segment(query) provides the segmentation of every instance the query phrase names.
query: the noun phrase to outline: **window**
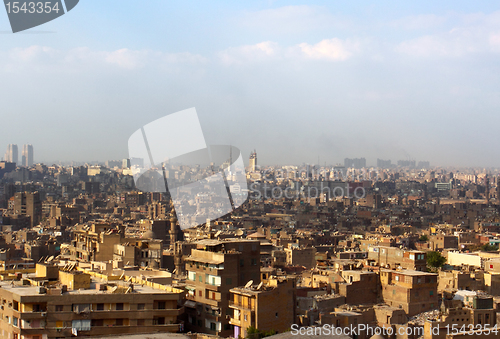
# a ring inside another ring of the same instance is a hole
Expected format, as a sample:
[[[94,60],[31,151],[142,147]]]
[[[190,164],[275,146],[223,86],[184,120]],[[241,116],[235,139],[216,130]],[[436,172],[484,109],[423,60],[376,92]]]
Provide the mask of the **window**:
[[[137,309],[140,310],[144,310],[145,308],[145,304],[143,303],[141,303],[137,305]]]
[[[200,289],[199,291],[199,295],[201,298],[202,294],[202,291]]]
[[[55,311],[58,312],[62,312],[64,309],[63,305],[56,305],[55,307]]]
[[[434,295],[434,291],[430,291],[430,296],[433,296]]]
[[[91,320],[89,319],[84,319],[80,320],[73,320],[72,323],[72,328],[77,330],[80,331],[90,331],[91,329]]]
[[[275,315],[276,318],[278,318],[278,312],[276,312]]]
[[[116,310],[123,310],[124,308],[124,304],[122,303],[117,303],[116,306]]]
[[[92,319],[91,324],[91,326],[103,326],[104,324],[103,319]]]
[[[115,325],[118,326],[123,326],[124,321],[122,320],[124,319],[116,319]]]
[[[244,266],[244,259],[240,259],[240,267],[243,266]]]
[[[17,327],[18,327],[18,318],[14,317],[13,318],[13,325]]]
[[[78,313],[83,313],[90,312],[91,308],[90,304],[73,304],[72,306],[73,312]]]
[[[194,272],[190,271],[188,271],[188,279],[192,281],[195,281],[196,279],[196,274]]]
[[[202,279],[203,281],[201,273],[199,276],[199,282],[203,282]]]
[[[165,323],[165,317],[157,317],[153,318],[153,325],[164,325]]]
[[[254,266],[258,265],[257,264],[257,259],[253,258],[252,260],[251,258],[251,264]]]
[[[99,311],[103,311],[104,309],[104,304],[102,303],[100,303],[96,305],[96,310]]]
[[[13,301],[13,309],[17,311],[19,310],[19,302],[17,301]]]
[[[226,278],[226,284],[228,285],[232,285],[232,278]]]
[[[158,309],[164,309],[166,308],[166,304],[165,301],[161,301],[159,302],[158,303]]]

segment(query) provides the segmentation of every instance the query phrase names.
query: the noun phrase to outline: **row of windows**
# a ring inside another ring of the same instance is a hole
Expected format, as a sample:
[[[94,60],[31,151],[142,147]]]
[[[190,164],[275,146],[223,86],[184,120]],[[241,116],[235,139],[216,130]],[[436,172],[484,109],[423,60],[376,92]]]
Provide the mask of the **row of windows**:
[[[116,310],[125,310],[125,303],[118,303],[114,304],[114,308],[111,308],[113,304],[109,304],[108,303],[109,307],[105,309],[105,303],[99,303],[95,305],[95,309],[93,309],[91,304],[72,304],[72,312],[82,313],[88,311],[93,311]],[[155,304],[155,309],[166,309],[166,301],[156,301]],[[55,312],[64,312],[64,305],[55,305]],[[137,310],[146,310],[146,304],[140,302],[137,306]]]

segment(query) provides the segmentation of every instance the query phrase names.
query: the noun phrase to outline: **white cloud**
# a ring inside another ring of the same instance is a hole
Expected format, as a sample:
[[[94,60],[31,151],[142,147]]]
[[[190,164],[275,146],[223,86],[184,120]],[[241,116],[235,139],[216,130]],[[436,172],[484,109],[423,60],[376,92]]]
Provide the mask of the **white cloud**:
[[[219,57],[222,62],[227,65],[279,60],[302,60],[306,59],[334,61],[345,61],[360,51],[360,42],[348,39],[346,40],[335,38],[323,40],[315,44],[302,43],[291,46],[281,46],[275,42],[267,41],[255,44],[229,48],[219,53]]]
[[[133,51],[126,48],[111,52],[104,52],[104,60],[108,63],[123,68],[131,70],[140,68],[144,67],[144,63],[148,58],[150,56],[148,52],[142,51]]]
[[[15,60],[19,60],[24,62],[28,62],[34,60],[38,58],[47,57],[52,57],[58,54],[56,50],[49,47],[35,45],[25,48],[18,48],[12,49],[9,53],[11,59]]]
[[[489,39],[489,44],[492,50],[492,51],[499,52],[500,52],[500,32],[496,33],[491,33]]]
[[[400,53],[418,57],[460,57],[468,54],[481,53],[485,53],[499,51],[497,35],[500,29],[500,12],[495,12],[487,15],[480,13],[461,15],[452,14],[448,15],[447,20],[451,18],[456,22],[452,28],[439,32],[404,41],[398,44],[394,49]],[[434,19],[439,22],[438,18]]]
[[[307,43],[302,43],[297,46],[304,57],[312,59],[320,59],[334,61],[344,61],[351,57],[354,53],[360,51],[360,46],[359,42],[348,40],[343,40],[336,38],[331,39],[327,39],[323,40],[316,44],[311,45]]]
[[[281,57],[281,49],[276,42],[267,41],[259,43],[252,45],[246,45],[238,47],[232,47],[225,50],[219,53],[219,57],[224,64],[240,64],[249,62],[262,61],[268,60]]]
[[[48,47],[35,45],[25,48],[16,48],[2,54],[4,59],[2,65],[4,70],[10,70],[28,67],[41,68],[45,69],[49,67],[53,67],[78,70],[83,67],[87,66],[96,67],[104,67],[111,66],[118,69],[129,70],[134,70],[152,66],[160,66],[162,67],[174,64],[185,63],[191,64],[204,63],[208,60],[200,55],[185,52],[183,53],[169,53],[147,50],[133,50],[125,48],[112,51],[102,51],[94,50],[84,47],[75,48],[67,51],[56,50]]]

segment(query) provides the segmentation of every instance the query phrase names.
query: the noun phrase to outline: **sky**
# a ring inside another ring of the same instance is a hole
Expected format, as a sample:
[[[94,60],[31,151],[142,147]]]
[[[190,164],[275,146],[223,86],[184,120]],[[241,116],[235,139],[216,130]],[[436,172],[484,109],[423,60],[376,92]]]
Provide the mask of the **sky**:
[[[500,6],[497,1],[376,1],[244,1],[177,1],[81,0],[77,7],[58,19],[24,32],[12,34],[6,12],[0,11],[0,158],[9,143],[34,145],[35,162],[116,160],[128,157],[128,139],[138,128],[169,114],[195,106],[208,144],[237,146],[246,158],[255,148],[260,165],[313,163],[330,164],[343,163],[344,158],[366,158],[368,165],[376,165],[376,158],[396,160],[406,159],[425,160],[436,166],[500,167],[500,113]]]

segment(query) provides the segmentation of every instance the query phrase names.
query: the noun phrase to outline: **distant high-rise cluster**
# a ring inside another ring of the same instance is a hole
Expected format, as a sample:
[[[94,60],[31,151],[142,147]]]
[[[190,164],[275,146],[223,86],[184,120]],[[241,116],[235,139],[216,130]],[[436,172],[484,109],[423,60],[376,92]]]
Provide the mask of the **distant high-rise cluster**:
[[[352,159],[348,158],[345,158],[344,161],[344,167],[349,168],[361,169],[366,167],[366,159],[364,158],[356,158]]]
[[[18,163],[18,146],[14,144],[9,144],[7,148],[7,150],[5,154],[5,161],[14,163]]]
[[[249,163],[249,170],[253,172],[256,170],[257,164],[257,155],[255,150],[250,154]]]
[[[391,168],[392,166],[391,160],[389,160],[377,159],[377,167],[380,168]]]
[[[33,146],[31,144],[27,144],[23,146],[22,157],[22,165],[26,167],[31,167],[33,164],[34,154],[33,150]]]
[[[21,165],[27,167],[31,167],[34,163],[34,155],[33,146],[30,144],[25,144],[23,147],[21,161]],[[6,151],[4,159],[7,162],[15,163],[19,165],[19,161],[18,154],[19,156],[18,147],[16,144],[9,144]]]

